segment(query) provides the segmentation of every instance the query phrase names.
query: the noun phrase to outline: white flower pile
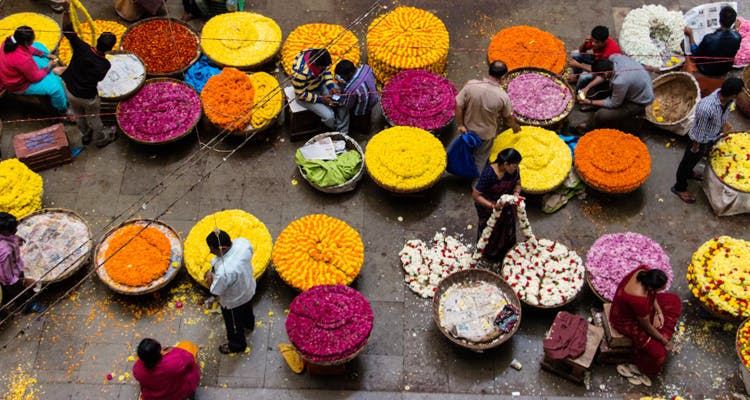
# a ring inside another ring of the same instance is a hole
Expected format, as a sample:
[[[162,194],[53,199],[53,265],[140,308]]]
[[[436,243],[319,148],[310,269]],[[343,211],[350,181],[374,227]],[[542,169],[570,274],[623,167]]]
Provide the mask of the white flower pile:
[[[623,22],[620,32],[620,46],[623,52],[629,55],[638,62],[648,66],[659,67],[663,66],[662,54],[681,53],[681,44],[684,38],[683,29],[685,25],[682,13],[678,11],[671,11],[660,5],[646,5],[629,12]]]
[[[433,238],[430,246],[421,240],[408,240],[399,254],[405,273],[405,281],[411,290],[424,298],[433,297],[439,283],[447,276],[457,271],[470,268],[472,255],[467,247],[452,236],[437,232]]]

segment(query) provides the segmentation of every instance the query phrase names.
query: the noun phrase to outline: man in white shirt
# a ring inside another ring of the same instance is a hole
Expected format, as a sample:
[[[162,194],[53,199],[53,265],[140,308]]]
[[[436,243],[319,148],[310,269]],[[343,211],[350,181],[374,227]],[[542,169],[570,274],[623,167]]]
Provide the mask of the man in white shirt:
[[[233,241],[227,233],[217,229],[205,238],[211,253],[217,256],[211,261],[211,270],[206,273],[205,279],[210,288],[211,293],[218,296],[227,333],[228,342],[219,346],[219,351],[224,354],[237,353],[245,351],[247,347],[244,329],[254,329],[255,321],[251,302],[256,290],[256,283],[253,277],[253,268],[251,262],[253,254],[253,248],[249,241],[243,238],[238,238]]]

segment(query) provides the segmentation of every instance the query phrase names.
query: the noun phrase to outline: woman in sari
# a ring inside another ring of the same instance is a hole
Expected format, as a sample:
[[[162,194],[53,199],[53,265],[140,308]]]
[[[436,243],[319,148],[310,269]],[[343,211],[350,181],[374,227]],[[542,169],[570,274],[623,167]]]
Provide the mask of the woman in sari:
[[[140,400],[184,400],[193,398],[200,379],[200,369],[196,361],[198,348],[195,344],[185,341],[179,343],[175,346],[162,348],[161,344],[154,339],[146,338],[140,342],[137,350],[138,358],[133,367],[133,376],[139,382],[141,390]]]
[[[493,210],[502,208],[501,216],[497,221],[482,254],[488,261],[500,262],[508,251],[516,244],[516,219],[515,206],[504,207],[496,202],[502,195],[511,194],[518,196],[521,190],[521,184],[518,166],[522,158],[520,153],[512,148],[507,148],[499,152],[495,159],[485,166],[475,187],[472,192],[478,216],[478,241],[487,225],[488,220]]]
[[[636,374],[657,375],[661,370],[666,360],[667,354],[672,348],[671,339],[681,312],[681,301],[677,295],[669,293],[659,293],[665,289],[668,280],[666,275],[663,271],[642,265],[630,273],[621,281],[613,298],[610,319],[612,326],[618,331],[632,340],[634,349],[633,360],[639,371],[631,371]]]

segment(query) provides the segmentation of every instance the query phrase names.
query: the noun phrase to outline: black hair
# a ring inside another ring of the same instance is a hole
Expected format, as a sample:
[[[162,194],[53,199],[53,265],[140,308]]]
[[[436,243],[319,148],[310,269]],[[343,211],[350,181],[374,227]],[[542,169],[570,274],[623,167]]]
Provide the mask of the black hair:
[[[591,32],[591,37],[596,40],[602,42],[606,41],[609,37],[609,30],[607,27],[599,25],[594,27]]]
[[[232,246],[232,241],[229,235],[225,231],[221,230],[215,230],[208,234],[206,238],[206,242],[209,248],[230,247]]]
[[[647,290],[659,290],[663,288],[666,284],[668,280],[667,276],[664,271],[657,269],[650,269],[646,271],[641,271],[637,273],[636,277],[637,281],[641,283]]]
[[[740,93],[741,93],[744,87],[744,82],[740,79],[735,77],[732,77],[725,79],[721,86],[720,93],[722,96],[727,97],[738,95]]]
[[[34,32],[32,28],[24,25],[17,28],[12,36],[10,36],[6,39],[4,43],[3,48],[4,53],[9,53],[14,51],[21,45],[25,46],[29,46],[33,43],[35,36]],[[15,38],[15,43],[13,41]]]
[[[501,79],[508,71],[506,64],[504,62],[499,60],[494,60],[496,61],[491,62],[489,66],[489,76],[490,76],[496,79]]]
[[[593,62],[591,67],[591,71],[595,73],[600,73],[609,72],[614,70],[614,66],[613,62],[608,59],[598,59]]]
[[[347,76],[356,73],[356,68],[353,62],[348,60],[344,59],[337,63],[335,70],[335,74],[341,76]]]
[[[494,163],[502,164],[506,163],[511,164],[518,164],[521,162],[522,158],[521,154],[517,150],[513,148],[506,148],[501,150],[498,154],[493,162]]]
[[[327,67],[332,64],[332,60],[330,54],[327,49],[323,48],[324,49],[311,49],[312,51],[310,58],[311,62],[320,67]]]
[[[9,233],[13,234],[16,232],[18,223],[16,217],[11,214],[4,212],[0,212],[0,232]]]
[[[137,350],[137,354],[139,358],[143,363],[147,369],[152,369],[158,364],[162,357],[161,350],[162,350],[161,346],[159,342],[153,339],[149,338],[144,338],[139,344]]]
[[[103,32],[97,39],[96,47],[97,51],[103,53],[112,50],[115,44],[117,39],[115,35],[111,32]]]
[[[725,6],[720,11],[719,19],[720,25],[724,28],[729,28],[735,23],[737,16],[736,10],[729,6]]]

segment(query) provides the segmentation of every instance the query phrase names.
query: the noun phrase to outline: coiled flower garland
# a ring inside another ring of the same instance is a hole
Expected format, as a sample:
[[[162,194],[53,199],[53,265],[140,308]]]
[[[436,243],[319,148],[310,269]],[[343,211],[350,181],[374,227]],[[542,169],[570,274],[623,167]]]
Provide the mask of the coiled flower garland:
[[[333,71],[336,65],[340,60],[345,59],[353,62],[355,66],[359,64],[360,56],[360,51],[358,39],[351,31],[340,25],[321,23],[300,25],[292,31],[285,41],[281,49],[282,64],[285,71],[290,76],[292,72],[292,66],[294,59],[301,51],[312,48],[326,48],[330,53],[332,60],[331,70]]]
[[[40,175],[30,170],[26,165],[15,158],[4,160],[0,162],[0,211],[10,213],[19,219],[41,208],[42,202],[43,181]]]

